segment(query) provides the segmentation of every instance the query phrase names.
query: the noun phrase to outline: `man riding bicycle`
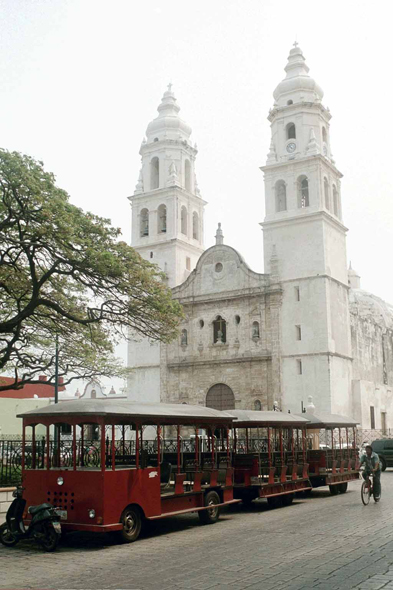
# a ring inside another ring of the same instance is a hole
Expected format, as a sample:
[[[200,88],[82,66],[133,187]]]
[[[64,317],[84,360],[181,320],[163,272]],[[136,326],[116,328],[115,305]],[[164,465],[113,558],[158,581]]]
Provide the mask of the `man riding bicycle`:
[[[365,468],[362,474],[363,478],[366,479],[372,474],[374,479],[373,485],[374,495],[375,500],[379,500],[381,492],[381,484],[380,480],[381,474],[381,463],[378,456],[372,449],[372,445],[366,445],[365,449],[366,453],[360,459],[360,466],[364,464]]]

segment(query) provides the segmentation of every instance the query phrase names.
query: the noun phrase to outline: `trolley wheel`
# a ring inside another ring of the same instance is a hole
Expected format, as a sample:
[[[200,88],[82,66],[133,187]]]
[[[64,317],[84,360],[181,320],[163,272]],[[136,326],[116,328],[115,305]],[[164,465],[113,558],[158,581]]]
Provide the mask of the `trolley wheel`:
[[[130,543],[136,541],[140,534],[142,526],[142,517],[140,509],[136,506],[128,506],[124,511],[121,517],[121,522],[124,528],[120,531],[121,539],[125,542]]]
[[[241,499],[243,506],[247,507],[251,507],[253,502],[256,498],[254,495],[249,494],[245,494]]]
[[[10,547],[15,545],[18,543],[19,539],[14,536],[9,530],[8,526],[5,522],[4,524],[0,526],[0,542],[5,546]]]
[[[330,494],[334,496],[338,494],[339,492],[339,485],[341,484],[335,485],[329,485],[329,488]]]
[[[306,497],[306,498],[311,496],[313,489],[314,488],[311,488],[298,492],[301,496]]]
[[[361,498],[364,505],[368,505],[370,501],[371,493],[371,484],[370,480],[366,480],[362,483],[361,490]]]
[[[337,486],[339,488],[338,492],[342,494],[346,493],[348,486],[348,482],[343,482]]]
[[[292,504],[294,498],[294,494],[287,494],[282,497],[282,502],[283,506],[288,506]]]
[[[220,504],[220,499],[218,494],[214,491],[209,491],[205,496],[205,501],[204,499],[205,506],[209,506],[209,508],[205,510],[200,510],[198,513],[201,524],[213,524],[218,520],[220,512],[220,508],[216,505]]]
[[[267,498],[268,504],[270,508],[279,508],[283,506],[283,497],[281,496],[272,496],[274,497],[269,497]]]
[[[387,467],[386,460],[384,457],[380,457],[381,465],[382,472],[383,471],[385,471]]]

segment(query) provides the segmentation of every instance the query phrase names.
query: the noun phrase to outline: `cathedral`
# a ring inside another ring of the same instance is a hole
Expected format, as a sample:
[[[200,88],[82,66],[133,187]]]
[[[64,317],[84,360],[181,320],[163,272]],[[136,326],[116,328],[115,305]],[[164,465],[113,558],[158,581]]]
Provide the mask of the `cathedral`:
[[[262,223],[264,246],[264,274],[254,272],[238,252],[224,241],[223,228],[218,224],[215,245],[205,251],[203,243],[205,202],[199,191],[194,170],[197,148],[190,140],[191,129],[179,116],[179,107],[170,84],[164,94],[155,119],[149,123],[140,151],[142,166],[136,189],[130,200],[132,208],[132,245],[142,256],[162,269],[174,297],[182,304],[185,316],[177,339],[169,344],[159,344],[143,339],[130,340],[128,351],[128,366],[134,369],[128,381],[128,398],[137,400],[200,404],[219,409],[275,409],[300,413],[311,397],[318,411],[352,416],[366,429],[386,430],[393,426],[392,406],[393,364],[393,307],[360,288],[360,276],[346,262],[346,229],[342,217],[341,175],[333,158],[330,139],[330,112],[323,104],[323,91],[311,76],[300,46],[295,43],[289,54],[285,77],[273,91],[274,103],[268,114],[271,130],[271,144],[265,165],[260,168],[264,172],[266,217]]]

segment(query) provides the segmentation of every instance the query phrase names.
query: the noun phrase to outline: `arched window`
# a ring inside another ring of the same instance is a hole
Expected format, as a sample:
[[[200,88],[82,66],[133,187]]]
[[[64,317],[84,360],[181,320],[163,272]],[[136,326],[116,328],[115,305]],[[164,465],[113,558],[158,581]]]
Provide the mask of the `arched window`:
[[[217,316],[217,317],[213,322],[213,342],[215,343],[219,342],[224,343],[226,342],[226,322],[221,316]]]
[[[306,176],[300,176],[298,179],[298,207],[300,208],[304,208],[309,206],[309,187],[308,180]]]
[[[254,321],[252,325],[252,338],[258,339],[260,336],[259,322],[258,321]]]
[[[187,210],[185,206],[182,206],[181,209],[181,233],[185,235],[187,235]]]
[[[338,196],[338,192],[335,185],[333,185],[333,207],[334,215],[339,216]]]
[[[329,186],[328,181],[326,177],[324,177],[324,187],[325,205],[326,209],[330,210],[329,190]]]
[[[159,158],[157,157],[153,157],[150,163],[151,170],[150,171],[150,188],[151,190],[159,188]]]
[[[198,213],[194,211],[193,214],[193,239],[199,240],[199,218]]]
[[[327,143],[327,135],[326,128],[324,127],[322,127],[322,138],[324,143]]]
[[[181,345],[183,346],[187,346],[188,342],[188,337],[187,330],[185,329],[183,329],[181,333]]]
[[[149,213],[148,209],[145,208],[141,210],[140,219],[140,233],[141,237],[148,236],[149,234]]]
[[[262,405],[260,400],[255,400],[254,403],[254,410],[257,411],[261,411],[262,409]]]
[[[165,205],[161,204],[158,208],[158,233],[166,233],[167,229],[167,210]]]
[[[275,186],[276,212],[285,211],[287,210],[286,187],[286,183],[282,180],[278,180]]]
[[[296,139],[296,128],[294,123],[289,123],[286,127],[286,133],[287,139]]]
[[[288,106],[293,104],[293,100],[288,100],[287,103]]]
[[[220,411],[235,409],[235,398],[232,389],[225,384],[219,383],[210,388],[207,394],[206,399],[206,406]]]
[[[187,159],[185,162],[185,189],[190,192],[191,192],[191,165],[189,160]]]

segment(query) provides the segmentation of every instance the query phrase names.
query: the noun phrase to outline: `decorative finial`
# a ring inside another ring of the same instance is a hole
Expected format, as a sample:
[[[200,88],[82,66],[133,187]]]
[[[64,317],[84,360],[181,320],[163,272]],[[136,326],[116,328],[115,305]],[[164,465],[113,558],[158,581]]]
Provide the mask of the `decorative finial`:
[[[178,176],[177,169],[176,165],[174,161],[172,161],[169,168],[169,178],[168,176],[167,186],[180,186]]]
[[[224,237],[223,232],[221,228],[221,223],[218,223],[218,228],[216,232],[216,245],[220,245],[224,243]]]
[[[314,414],[315,410],[315,406],[313,402],[313,398],[310,394],[310,396],[308,396],[308,403],[306,407],[306,412],[309,414]]]
[[[306,153],[308,156],[311,155],[316,155],[320,153],[320,147],[316,140],[315,133],[313,127],[311,127],[310,132],[310,137],[309,142],[307,146]]]
[[[139,175],[138,181],[135,188],[134,194],[140,194],[144,192],[143,173],[141,168]]]
[[[168,92],[171,92],[172,90],[172,84],[173,86],[172,82],[170,82],[167,87],[168,88]]]
[[[273,164],[277,162],[277,157],[273,140],[272,138],[269,151],[267,158],[267,164]]]
[[[294,41],[293,45],[295,48],[298,46],[298,43],[296,39],[295,38],[295,43]]]

